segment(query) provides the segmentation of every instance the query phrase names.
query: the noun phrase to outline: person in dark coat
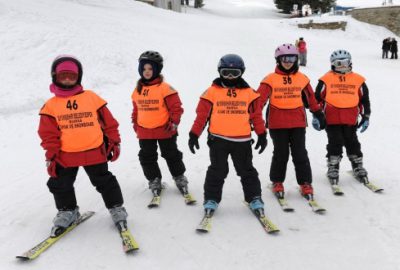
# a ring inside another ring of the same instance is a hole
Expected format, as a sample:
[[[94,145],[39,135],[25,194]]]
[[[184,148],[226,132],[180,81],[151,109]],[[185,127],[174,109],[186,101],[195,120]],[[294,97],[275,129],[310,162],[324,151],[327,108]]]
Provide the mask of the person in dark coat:
[[[194,8],[200,8],[204,6],[203,0],[195,0],[194,3]]]
[[[398,59],[398,49],[397,42],[395,38],[392,38],[390,44],[391,59]]]
[[[390,49],[390,38],[386,38],[383,40],[382,49],[382,59],[387,58],[388,58],[388,53]]]

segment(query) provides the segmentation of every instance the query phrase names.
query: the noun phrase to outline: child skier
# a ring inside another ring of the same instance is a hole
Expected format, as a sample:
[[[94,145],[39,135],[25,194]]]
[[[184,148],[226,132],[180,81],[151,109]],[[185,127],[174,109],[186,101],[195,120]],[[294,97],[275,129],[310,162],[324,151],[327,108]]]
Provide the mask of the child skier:
[[[158,157],[157,148],[157,144],[159,145],[162,157],[166,160],[168,167],[178,189],[185,197],[188,204],[195,202],[188,192],[188,182],[187,178],[184,174],[186,169],[182,160],[183,156],[177,146],[177,130],[183,111],[182,104],[177,91],[165,82],[161,73],[163,66],[163,58],[157,51],[146,51],[140,55],[138,71],[141,77],[138,81],[137,85],[132,94],[133,107],[132,118],[133,127],[138,137],[140,146],[139,159],[145,176],[149,182],[149,187],[156,199],[157,203],[149,205],[148,207],[157,206],[162,188],[161,180],[162,176],[160,169],[157,162]]]
[[[306,42],[303,37],[300,37],[298,41],[296,41],[296,46],[298,50],[299,54],[299,65],[302,66],[306,66],[307,62],[307,46]]]
[[[362,133],[369,127],[369,118],[371,113],[369,97],[369,91],[364,78],[360,75],[352,71],[352,59],[350,53],[345,50],[336,50],[330,55],[331,70],[319,79],[315,95],[317,100],[322,103],[325,112],[327,125],[326,130],[328,138],[327,153],[327,162],[328,168],[327,175],[332,185],[337,185],[339,180],[339,166],[343,153],[342,148],[345,146],[348,157],[351,163],[354,175],[357,179],[363,183],[368,183],[367,172],[363,166],[363,155],[361,151],[361,146],[356,134],[357,128],[361,128]],[[361,121],[358,122],[358,115],[361,115]]]
[[[211,164],[208,168],[204,185],[204,206],[206,213],[213,213],[216,209],[221,200],[224,181],[229,171],[227,159],[231,155],[237,174],[241,177],[245,200],[253,211],[263,211],[264,204],[261,198],[261,188],[257,170],[252,165],[251,132],[252,126],[258,136],[256,149],[260,148],[260,155],[267,145],[265,122],[263,121],[260,107],[258,103],[259,95],[247,83],[242,77],[245,70],[244,62],[240,56],[233,54],[228,54],[219,59],[218,70],[220,77],[215,79],[210,87],[205,91],[201,97],[196,110],[197,116],[189,134],[189,147],[192,153],[195,153],[195,148],[199,149],[198,139],[206,125],[209,121],[208,145],[210,149],[210,156]]]
[[[273,184],[272,190],[277,197],[283,199],[284,195],[284,188],[283,183],[285,179],[287,164],[289,157],[289,152],[291,152],[296,173],[297,182],[300,186],[301,194],[309,200],[313,200],[312,174],[309,160],[305,144],[305,137],[307,122],[305,108],[309,108],[318,121],[322,130],[325,126],[325,120],[324,115],[315,99],[313,90],[307,77],[299,71],[298,60],[298,51],[294,45],[290,44],[283,44],[276,49],[275,53],[276,65],[275,72],[266,76],[261,83],[257,91],[261,96],[260,100],[261,106],[265,106],[269,99],[269,104],[266,113],[266,121],[274,146],[272,161],[270,171],[270,179]]]
[[[47,185],[54,197],[56,206],[59,211],[53,221],[54,225],[51,234],[54,238],[64,232],[66,228],[78,219],[80,215],[74,189],[74,183],[80,166],[83,166],[91,182],[102,196],[104,202],[109,211],[114,222],[120,230],[126,227],[127,212],[123,206],[123,199],[120,187],[116,178],[108,169],[107,160],[113,161],[117,160],[120,152],[120,137],[118,129],[118,123],[107,108],[104,100],[90,90],[84,90],[81,84],[82,76],[82,65],[75,57],[63,55],[56,58],[53,63],[51,69],[52,84],[50,86],[50,90],[55,96],[47,101],[40,111],[40,122],[38,132],[42,141],[41,145],[46,151],[47,172],[50,176]]]

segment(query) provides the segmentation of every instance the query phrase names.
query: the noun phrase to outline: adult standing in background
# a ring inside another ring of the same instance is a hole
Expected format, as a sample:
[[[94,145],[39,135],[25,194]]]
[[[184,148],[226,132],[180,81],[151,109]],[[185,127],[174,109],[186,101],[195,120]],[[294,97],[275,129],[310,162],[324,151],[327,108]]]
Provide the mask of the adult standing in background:
[[[382,59],[387,58],[388,58],[388,53],[390,49],[390,38],[386,38],[383,40],[382,49]]]
[[[397,42],[395,38],[391,38],[390,46],[391,58],[392,59],[398,59],[398,49]]]
[[[200,8],[204,6],[203,0],[195,0],[194,4],[194,8]]]

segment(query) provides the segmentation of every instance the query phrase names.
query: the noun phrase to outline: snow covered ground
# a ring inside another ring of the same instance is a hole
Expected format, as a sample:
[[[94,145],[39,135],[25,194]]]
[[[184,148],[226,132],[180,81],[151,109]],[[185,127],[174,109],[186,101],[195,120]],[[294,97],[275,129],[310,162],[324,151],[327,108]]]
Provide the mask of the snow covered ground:
[[[272,1],[254,0],[207,0],[204,9],[196,10],[189,7],[186,13],[174,13],[130,0],[0,0],[0,139],[2,178],[0,182],[0,269],[211,269],[382,269],[387,270],[400,269],[400,259],[397,254],[400,248],[399,213],[400,208],[398,170],[400,125],[396,119],[400,90],[399,61],[380,59],[382,38],[395,35],[384,28],[362,23],[347,17],[335,18],[348,21],[346,32],[297,29],[296,19],[286,20],[276,13]],[[195,107],[199,97],[217,75],[216,67],[219,58],[226,53],[237,53],[243,57],[247,67],[244,77],[255,89],[264,76],[274,69],[273,51],[278,44],[295,41],[301,35],[309,45],[309,65],[301,70],[308,75],[315,87],[318,78],[329,69],[329,54],[337,48],[347,49],[353,54],[354,69],[365,76],[370,90],[372,113],[370,128],[360,136],[370,178],[385,188],[384,194],[373,194],[344,172],[351,168],[346,158],[342,161],[341,183],[345,197],[334,197],[324,176],[326,133],[308,129],[307,142],[313,172],[316,197],[328,210],[325,216],[314,215],[298,193],[293,166],[289,163],[286,184],[288,201],[297,209],[295,213],[283,213],[267,189],[272,142],[261,156],[254,152],[254,163],[260,174],[267,214],[281,229],[280,235],[268,236],[244,205],[240,182],[232,167],[224,188],[223,200],[215,217],[212,232],[207,235],[197,235],[194,230],[202,215],[202,188],[207,167],[209,163],[205,135],[200,139],[201,149],[195,156],[187,148],[188,133],[195,116]],[[56,213],[52,197],[46,186],[47,177],[43,153],[37,133],[39,109],[51,95],[48,89],[50,64],[56,55],[65,53],[77,55],[84,66],[83,86],[93,89],[108,101],[110,109],[119,121],[123,143],[121,159],[109,166],[122,186],[129,217],[128,221],[141,249],[133,256],[123,255],[119,237],[103,204],[100,196],[91,185],[85,174],[80,171],[76,183],[76,190],[80,209],[97,211],[96,215],[33,262],[20,264],[14,258],[49,234],[52,219]],[[179,144],[184,156],[191,190],[200,203],[195,207],[187,207],[174,187],[164,161],[160,160],[165,182],[168,186],[159,209],[146,209],[151,196],[137,157],[139,148],[130,123],[131,104],[130,96],[137,78],[137,57],[147,49],[159,50],[165,58],[164,73],[166,80],[179,90],[185,110],[180,129]],[[356,1],[341,0],[353,6]],[[331,20],[335,19],[322,17],[317,20]]]

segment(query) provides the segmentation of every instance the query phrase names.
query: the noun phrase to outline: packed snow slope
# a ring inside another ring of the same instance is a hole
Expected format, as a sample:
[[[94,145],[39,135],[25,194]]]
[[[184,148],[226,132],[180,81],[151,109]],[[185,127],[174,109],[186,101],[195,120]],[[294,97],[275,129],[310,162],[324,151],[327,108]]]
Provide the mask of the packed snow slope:
[[[289,269],[382,269],[387,270],[400,269],[400,249],[399,148],[398,101],[400,97],[399,61],[380,59],[382,38],[395,35],[384,28],[361,23],[347,17],[319,17],[316,21],[347,20],[349,25],[346,31],[301,30],[296,25],[297,19],[288,20],[277,14],[272,1],[252,0],[212,0],[202,9],[187,8],[185,13],[174,13],[130,0],[0,0],[0,127],[1,170],[0,195],[0,269],[8,270],[21,269],[111,269]],[[386,189],[383,194],[373,194],[345,172],[351,167],[345,157],[342,162],[340,183],[345,193],[343,197],[333,196],[325,176],[325,157],[326,133],[307,128],[307,145],[312,166],[316,198],[328,210],[325,216],[315,215],[298,193],[293,166],[289,161],[286,183],[287,199],[297,210],[293,213],[283,213],[267,188],[269,169],[273,147],[270,138],[267,150],[262,154],[254,153],[254,165],[259,171],[267,215],[282,229],[278,236],[267,235],[244,204],[241,186],[232,166],[224,188],[223,199],[215,216],[212,231],[209,235],[197,235],[194,230],[202,215],[202,190],[209,159],[205,133],[200,140],[200,149],[195,156],[187,148],[188,133],[195,116],[195,108],[199,97],[216,76],[218,59],[226,53],[237,53],[243,57],[247,67],[244,77],[255,89],[266,74],[274,70],[274,50],[279,44],[293,42],[301,35],[309,45],[308,67],[302,69],[315,88],[318,78],[329,70],[329,55],[334,49],[343,48],[353,53],[354,70],[367,77],[372,107],[371,125],[365,133],[359,135],[370,179]],[[110,169],[117,177],[123,190],[129,225],[141,248],[136,254],[127,256],[122,252],[120,239],[100,196],[91,185],[86,175],[80,171],[75,185],[79,205],[82,211],[95,210],[96,215],[34,261],[27,263],[19,263],[14,258],[47,236],[56,212],[52,196],[48,191],[44,155],[37,133],[40,108],[51,95],[48,89],[51,62],[59,54],[74,54],[82,61],[84,69],[83,86],[92,89],[108,101],[108,106],[120,123],[122,154],[117,162],[110,164]],[[183,152],[192,193],[199,200],[196,206],[186,206],[173,183],[163,159],[159,160],[167,187],[159,209],[146,209],[150,194],[137,157],[139,146],[130,123],[131,105],[130,95],[138,78],[137,61],[139,54],[148,49],[160,51],[165,59],[163,75],[179,91],[185,110],[180,127],[179,146]]]

